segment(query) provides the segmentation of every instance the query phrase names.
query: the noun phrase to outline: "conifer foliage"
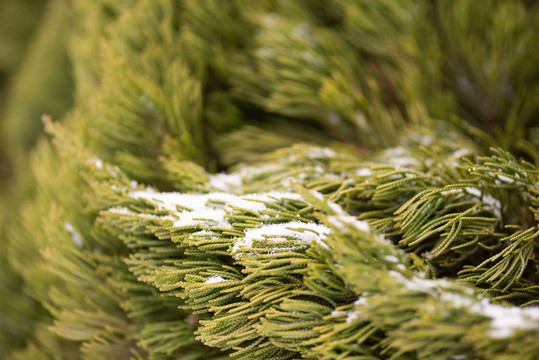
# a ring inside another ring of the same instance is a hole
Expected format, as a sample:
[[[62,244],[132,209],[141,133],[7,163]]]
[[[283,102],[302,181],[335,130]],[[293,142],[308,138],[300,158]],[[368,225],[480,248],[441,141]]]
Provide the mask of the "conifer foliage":
[[[46,132],[29,154],[18,148],[19,176],[32,180],[11,188],[25,195],[16,204],[16,218],[3,208],[1,269],[0,356],[7,359],[336,359],[537,359],[539,355],[539,120],[539,8],[532,2],[513,0],[397,0],[120,0],[53,1],[62,16],[74,85],[74,105],[62,119],[43,117]],[[8,128],[18,117],[4,117]],[[57,29],[59,22],[43,20]]]

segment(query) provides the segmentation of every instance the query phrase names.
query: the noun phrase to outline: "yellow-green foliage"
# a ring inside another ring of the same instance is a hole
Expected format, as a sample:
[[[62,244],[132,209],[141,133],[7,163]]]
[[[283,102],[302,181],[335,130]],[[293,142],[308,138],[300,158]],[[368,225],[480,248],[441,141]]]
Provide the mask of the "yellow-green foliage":
[[[537,75],[537,6],[517,1],[318,0],[314,1],[122,0],[75,0],[57,3],[69,16],[67,49],[73,68],[75,105],[63,119],[43,117],[48,135],[36,144],[29,161],[32,195],[13,212],[18,216],[1,230],[6,254],[1,260],[4,293],[0,355],[10,359],[264,359],[536,359],[539,355],[539,272],[539,164]]]

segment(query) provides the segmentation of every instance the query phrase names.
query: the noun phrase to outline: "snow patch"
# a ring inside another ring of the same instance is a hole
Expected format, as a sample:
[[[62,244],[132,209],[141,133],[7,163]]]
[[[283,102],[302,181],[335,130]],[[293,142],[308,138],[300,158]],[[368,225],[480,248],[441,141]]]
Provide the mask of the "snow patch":
[[[495,214],[495,216],[501,219],[502,215],[502,206],[500,201],[489,194],[485,194],[479,189],[471,187],[465,187],[465,191],[471,195],[481,199],[484,204]],[[453,189],[451,190],[447,190],[441,193],[444,194],[448,194],[452,192],[457,192],[459,189]]]
[[[464,148],[456,151],[452,154],[452,157],[458,159],[471,153],[472,152],[468,149]]]
[[[534,330],[539,331],[539,307],[530,307],[526,308],[512,307],[507,307],[491,303],[486,299],[477,300],[471,297],[448,291],[452,285],[447,281],[442,279],[434,280],[423,279],[416,277],[408,278],[396,271],[390,271],[389,275],[401,282],[406,288],[415,291],[433,294],[438,297],[442,302],[455,308],[464,309],[472,313],[481,315],[490,319],[491,323],[490,336],[493,338],[506,338],[510,336],[517,330]]]
[[[184,211],[179,214],[179,220],[175,221],[174,227],[205,226],[216,226],[224,228],[233,228],[225,219],[226,212],[222,209],[216,209],[208,208],[206,209],[198,209],[194,211]]]
[[[501,207],[501,202],[497,199],[488,194],[484,194],[482,200],[488,207],[490,209],[493,211],[497,218],[501,219],[502,215],[501,213],[502,205]]]
[[[502,181],[508,183],[513,183],[515,180],[511,178],[507,177],[503,175],[497,175],[497,178]]]
[[[209,181],[206,185],[206,187],[212,188],[217,190],[222,191],[228,192],[237,190],[237,188],[241,187],[243,183],[242,178],[239,174],[235,173],[231,174],[220,173],[222,174],[213,174],[209,176]]]
[[[469,358],[466,355],[462,354],[455,354],[457,355],[453,355],[448,358],[451,360],[466,360]]]
[[[351,311],[348,315],[346,319],[346,323],[350,323],[354,322],[359,316],[361,314],[357,311]]]
[[[120,169],[116,167],[114,168],[107,167],[107,170],[112,177],[116,178],[118,177],[118,173],[116,172]]]
[[[336,152],[328,148],[314,147],[310,147],[307,156],[310,158],[318,158],[327,159],[332,158],[337,156]]]
[[[330,224],[343,231],[344,232],[348,232],[346,225],[348,224],[352,225],[359,230],[366,233],[370,233],[370,227],[368,223],[364,221],[357,220],[354,216],[341,214],[334,216],[330,216],[327,218]]]
[[[279,171],[283,171],[282,165],[276,164],[267,164],[265,165],[256,167],[254,166],[249,166],[241,168],[239,170],[234,173],[236,173],[240,175],[240,177],[245,178],[254,177],[265,173]]]
[[[262,211],[267,209],[265,203],[274,203],[279,202],[285,200],[293,200],[302,201],[303,199],[300,194],[289,192],[273,191],[268,193],[256,194],[252,194],[241,196],[242,197],[237,196],[233,199],[231,198],[227,205],[227,210],[232,210],[232,208],[236,208],[251,211],[260,214]]]
[[[71,223],[65,221],[64,226],[65,230],[67,230],[71,237],[74,244],[78,246],[80,248],[82,248],[83,244],[83,240],[81,234],[76,231]]]
[[[456,167],[458,164],[458,160],[465,156],[470,154],[472,152],[468,149],[464,148],[462,149],[460,149],[454,152],[453,153],[450,157],[453,161],[451,162],[451,166]]]
[[[300,194],[289,192],[283,192],[275,191],[258,194],[253,194],[240,196],[222,192],[217,192],[205,194],[186,194],[174,192],[164,193],[157,193],[150,189],[140,191],[129,192],[129,196],[136,199],[143,199],[148,201],[156,206],[158,210],[166,210],[172,213],[173,217],[161,217],[175,220],[174,227],[203,226],[215,226],[225,228],[233,228],[226,218],[227,212],[235,212],[250,211],[263,217],[267,216],[261,212],[268,209],[266,203],[277,203],[286,200],[291,200],[302,201],[303,199]],[[152,215],[137,214],[147,217],[157,217]]]
[[[490,303],[487,299],[482,299],[478,302],[470,298],[454,293],[443,293],[441,297],[443,301],[451,304],[456,307],[468,309],[470,312],[482,315],[491,319],[491,327],[490,336],[493,338],[505,338],[510,336],[517,330],[535,330],[539,331],[539,307],[530,307],[526,308],[512,307],[507,307]]]
[[[410,290],[415,291],[427,293],[431,293],[432,289],[438,287],[447,288],[451,285],[447,280],[441,279],[433,280],[427,279],[423,279],[415,276],[410,279],[406,277],[399,272],[392,270],[389,271],[389,275],[405,285],[406,288]]]
[[[240,258],[242,254],[241,250],[252,248],[253,240],[263,240],[275,242],[290,240],[306,243],[310,243],[315,242],[327,249],[328,247],[323,241],[325,235],[329,233],[330,229],[324,225],[320,224],[295,221],[286,223],[266,225],[255,229],[249,229],[245,231],[245,236],[234,244],[232,251],[236,258]]]
[[[101,169],[103,167],[103,163],[102,160],[95,156],[91,159],[91,160],[94,165],[99,169]]]
[[[397,257],[393,255],[385,255],[383,258],[384,260],[389,262],[392,263],[399,263],[399,261]]]
[[[455,188],[457,189],[452,189],[444,190],[440,193],[444,196],[451,194],[460,193],[462,193],[462,188]]]
[[[372,175],[372,170],[368,168],[363,168],[356,170],[356,174],[360,176],[368,176]]]
[[[329,112],[327,119],[329,123],[335,126],[342,124],[342,119],[337,113],[332,111],[333,112]]]
[[[416,159],[412,157],[406,156],[402,157],[393,157],[389,159],[389,162],[393,165],[407,166],[412,165],[418,165],[419,161]]]
[[[364,130],[368,130],[368,124],[364,114],[360,111],[356,111],[354,114],[354,119],[359,128]]]
[[[470,187],[466,187],[465,190],[470,194],[476,197],[481,198],[482,193],[480,189]]]
[[[208,278],[204,283],[205,284],[211,284],[223,282],[227,281],[231,281],[232,280],[224,279],[223,277],[215,275]]]
[[[178,207],[184,209],[188,209],[192,211],[205,209],[209,200],[211,200],[227,202],[235,200],[238,196],[225,193],[220,193],[218,192],[206,194],[188,194],[173,192],[159,193],[147,188],[146,190],[130,192],[129,197],[136,199],[144,199],[157,206],[161,210],[167,210],[173,212],[178,212]]]
[[[125,207],[117,207],[113,208],[109,208],[108,211],[112,213],[122,214],[129,215],[136,215],[138,214],[134,212]]]
[[[361,297],[353,303],[355,304],[353,305],[366,305],[367,303],[367,299],[365,297]]]
[[[417,165],[421,163],[418,160],[410,156],[409,152],[402,146],[390,148],[384,151],[384,160],[390,164],[398,166],[404,166]]]
[[[311,191],[311,193],[317,200],[324,201],[324,197],[323,194],[317,191]]]

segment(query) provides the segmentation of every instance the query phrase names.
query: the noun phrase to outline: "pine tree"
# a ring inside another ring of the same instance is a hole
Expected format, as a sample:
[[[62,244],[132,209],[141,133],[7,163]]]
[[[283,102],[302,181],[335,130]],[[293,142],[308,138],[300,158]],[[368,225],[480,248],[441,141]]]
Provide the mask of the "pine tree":
[[[45,132],[29,153],[35,134],[19,147],[28,131],[12,132],[5,148],[17,166],[10,203],[17,210],[2,208],[1,305],[0,356],[9,359],[359,359],[536,359],[539,355],[539,264],[539,94],[538,7],[532,2],[511,0],[397,1],[382,0],[250,1],[187,0],[51,1],[43,25],[53,43],[65,35],[74,82],[73,105],[66,115],[44,116]],[[55,77],[45,76],[37,96],[11,102],[3,118],[4,129],[14,129],[23,118],[37,135],[36,116],[20,111],[26,107],[42,111]],[[20,77],[13,99],[22,99],[36,72],[29,64]],[[56,95],[59,115],[66,108],[71,84],[65,81]],[[37,58],[46,46],[27,54]]]

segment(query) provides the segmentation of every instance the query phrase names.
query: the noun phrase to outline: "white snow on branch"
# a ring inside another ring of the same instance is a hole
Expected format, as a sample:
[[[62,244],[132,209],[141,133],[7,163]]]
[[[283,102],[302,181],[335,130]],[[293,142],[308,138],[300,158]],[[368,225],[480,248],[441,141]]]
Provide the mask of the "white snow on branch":
[[[169,192],[159,193],[147,188],[146,190],[136,191],[129,193],[129,196],[136,199],[144,199],[157,206],[161,210],[168,210],[172,212],[178,211],[178,207],[194,210],[205,208],[208,200],[208,194],[186,194],[174,192]],[[221,194],[212,193],[216,198],[220,198],[229,195],[225,193]]]
[[[205,194],[186,194],[173,192],[165,193],[159,193],[148,190],[143,191],[136,191],[129,193],[129,196],[136,199],[144,199],[156,205],[160,209],[165,209],[174,212],[178,211],[178,207],[183,209],[196,210],[202,210],[208,207],[212,203],[223,203],[229,206],[258,212],[266,208],[264,202],[276,203],[285,200],[303,200],[300,194],[289,192],[281,192],[275,191],[264,193],[243,195],[239,196],[222,192],[216,192]]]
[[[352,323],[359,318],[361,314],[361,310],[352,310],[346,311],[338,310],[334,310],[330,315],[336,317],[340,316],[347,315],[346,319],[346,323]],[[361,297],[353,303],[355,304],[353,305],[366,306],[367,304],[367,298],[365,297]]]
[[[389,162],[393,165],[401,166],[418,165],[419,161],[416,159],[412,157],[408,156],[403,156],[405,157],[393,157],[389,159]]]
[[[328,148],[316,147],[310,147],[307,156],[310,158],[318,158],[327,159],[332,158],[337,156],[336,152]]]
[[[427,279],[423,279],[419,277],[415,276],[410,279],[406,277],[397,271],[391,270],[389,273],[390,276],[398,280],[409,290],[427,293],[432,293],[432,290],[436,288],[446,288],[450,287],[450,283],[446,280],[442,279],[433,280]]]
[[[354,111],[354,115],[353,119],[356,125],[358,125],[359,128],[363,130],[369,130],[369,126],[365,116],[363,112],[360,111],[356,111],[355,113]]]
[[[279,192],[275,191],[266,193],[245,195],[240,196],[221,192],[216,192],[205,194],[186,194],[173,192],[167,193],[157,193],[150,189],[140,191],[129,192],[129,196],[136,199],[144,199],[155,205],[158,210],[166,210],[172,213],[175,227],[203,226],[216,226],[226,228],[232,228],[226,217],[227,213],[235,212],[248,211],[252,212],[266,218],[267,216],[261,212],[268,209],[266,203],[277,203],[287,200],[303,201],[301,195],[289,192]],[[114,212],[119,212],[119,210],[110,209]],[[152,216],[148,215],[139,214],[142,216]]]
[[[442,300],[453,304],[455,307],[464,308],[473,313],[480,314],[491,319],[491,329],[490,334],[492,338],[505,338],[510,336],[517,330],[535,330],[539,333],[539,307],[530,307],[526,308],[512,307],[507,307],[490,303],[486,298],[478,302],[470,298],[460,295],[452,293],[442,293]]]
[[[476,197],[481,198],[482,193],[480,189],[470,187],[466,187],[465,190],[470,194]]]
[[[349,313],[346,319],[346,323],[351,323],[355,321],[359,316],[360,314],[359,312],[354,310]]]
[[[359,297],[354,303],[354,305],[366,305],[367,303],[367,298],[365,297]]]
[[[489,194],[485,194],[479,189],[471,187],[466,187],[465,190],[470,194],[480,199],[485,204],[487,208],[491,210],[497,217],[501,219],[502,215],[502,206],[500,201]]]
[[[328,206],[334,211],[336,215],[328,216],[327,221],[333,226],[341,231],[345,233],[349,232],[349,225],[351,225],[360,231],[369,234],[371,233],[371,229],[369,224],[365,221],[359,220],[355,217],[347,214],[339,205],[333,202],[328,201]],[[375,237],[382,242],[390,244],[389,241],[380,236]]]
[[[209,181],[206,185],[206,187],[218,190],[227,192],[234,191],[241,187],[243,183],[241,175],[237,173],[227,174],[222,173],[216,174],[209,175]]]
[[[372,170],[368,168],[361,168],[356,170],[356,175],[363,176],[368,176],[372,175]]]
[[[421,145],[428,146],[429,146],[434,142],[435,138],[434,136],[430,135],[425,135],[421,137],[420,141]]]
[[[259,213],[267,208],[264,203],[273,203],[280,202],[283,200],[293,200],[302,201],[303,199],[300,194],[289,192],[283,192],[274,191],[260,194],[251,194],[242,196],[238,196],[227,204],[227,209],[231,209],[232,207],[255,212]]]
[[[91,159],[91,160],[94,165],[98,168],[101,169],[103,167],[103,163],[102,160],[95,156]]]
[[[534,330],[539,333],[539,307],[530,307],[526,308],[512,307],[507,307],[491,303],[485,298],[478,300],[472,297],[452,291],[451,283],[443,279],[433,280],[422,279],[417,277],[408,278],[396,271],[390,271],[389,275],[401,282],[406,288],[415,291],[431,294],[439,298],[442,303],[451,307],[460,309],[489,318],[491,322],[490,336],[493,338],[505,338],[511,336],[516,330]]]
[[[484,194],[482,200],[487,206],[487,207],[493,211],[497,218],[501,219],[502,216],[501,211],[502,208],[501,203],[499,200],[488,194]]]
[[[108,211],[112,213],[122,214],[129,215],[136,215],[138,214],[134,212],[125,207],[117,207],[113,208],[109,208]]]
[[[465,148],[455,151],[452,155],[450,155],[449,159],[453,161],[451,161],[451,166],[455,167],[459,164],[458,161],[460,159],[464,156],[465,156],[471,153],[471,152],[469,149]]]
[[[502,181],[508,183],[514,183],[515,181],[515,180],[506,176],[502,175],[497,175],[497,178]]]
[[[400,166],[418,165],[420,161],[410,156],[409,152],[402,146],[387,149],[383,152],[384,156],[384,160],[393,165]]]
[[[471,150],[470,150],[466,148],[462,148],[454,152],[451,156],[452,158],[459,159],[471,153]]]
[[[329,216],[328,219],[329,223],[344,232],[348,232],[348,228],[347,225],[353,225],[357,229],[363,232],[367,233],[371,232],[369,224],[365,221],[358,220],[354,216],[348,215],[339,214],[334,216]]]
[[[127,208],[123,207],[113,207],[115,208],[111,208],[107,209],[108,212],[116,214],[127,215],[137,217],[142,219],[146,219],[165,220],[177,221],[177,217],[171,216],[172,215],[159,216],[151,214],[139,213],[132,211]]]
[[[211,284],[223,282],[227,281],[231,281],[220,276],[215,275],[210,277],[203,283],[206,284]]]
[[[241,168],[237,171],[235,173],[239,175],[242,179],[245,178],[255,177],[261,174],[272,172],[281,172],[284,170],[282,165],[278,164],[265,164],[261,166],[246,166]]]
[[[215,226],[225,228],[232,228],[232,225],[228,223],[225,219],[226,212],[222,209],[216,209],[209,208],[205,209],[199,209],[192,211],[184,211],[178,214],[179,218],[174,224],[175,227],[187,227],[195,225],[204,226]]]
[[[82,248],[83,244],[83,240],[81,234],[76,231],[71,223],[67,222],[64,223],[64,228],[67,230],[71,237],[74,244],[78,246],[80,248]]]
[[[468,356],[467,356],[463,354],[455,354],[457,355],[453,355],[449,357],[449,360],[468,360]]]
[[[391,263],[400,263],[399,259],[396,256],[392,255],[386,255],[382,258],[386,261],[387,261]]]
[[[323,194],[317,191],[311,191],[311,193],[317,200],[324,201],[324,199],[325,199]]]
[[[329,233],[330,229],[324,225],[320,224],[295,221],[286,223],[266,225],[259,228],[246,230],[245,236],[235,243],[231,252],[236,255],[236,258],[240,258],[242,253],[241,250],[252,248],[254,240],[277,242],[291,240],[303,243],[310,243],[315,242],[326,248],[329,248],[323,241],[325,235]]]

